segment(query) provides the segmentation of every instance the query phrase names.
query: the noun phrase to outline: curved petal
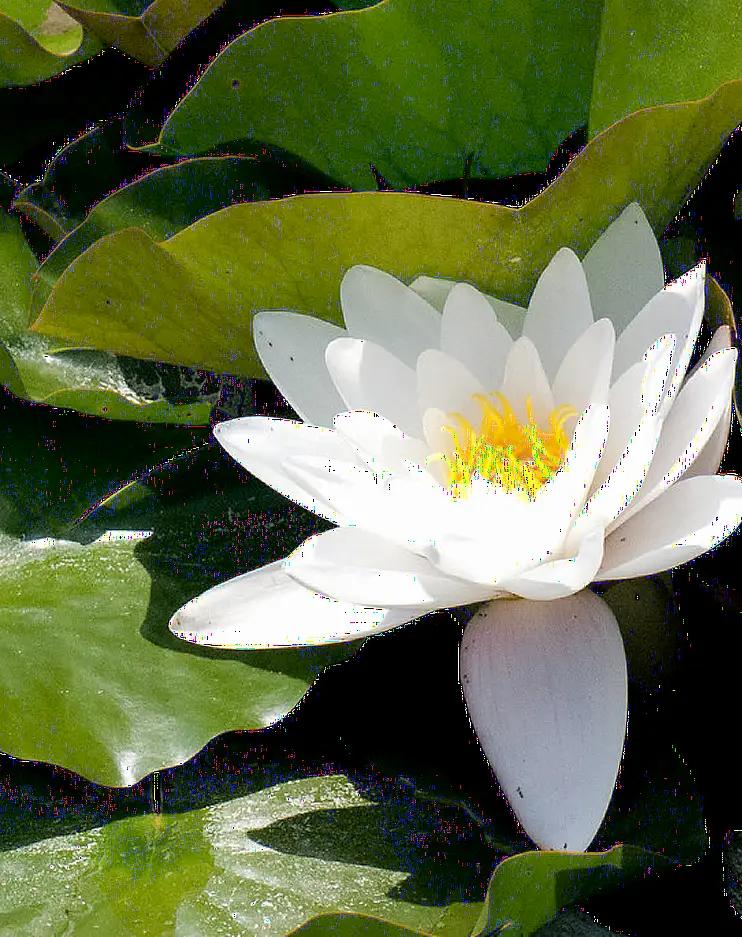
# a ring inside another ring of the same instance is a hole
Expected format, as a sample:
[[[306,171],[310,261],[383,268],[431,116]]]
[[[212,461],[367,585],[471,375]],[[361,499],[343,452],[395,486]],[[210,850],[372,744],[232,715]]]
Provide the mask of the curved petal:
[[[594,323],[580,336],[567,353],[558,371],[552,387],[555,405],[570,404],[580,415],[591,403],[600,404],[608,404],[615,339],[614,329],[610,320],[603,318]],[[565,424],[566,429],[571,430],[576,422],[577,415]]]
[[[535,418],[541,429],[549,429],[549,417],[555,406],[550,384],[535,345],[528,337],[522,336],[513,343],[507,358],[501,392],[508,400],[519,422],[525,423],[527,419],[526,397],[530,398]]]
[[[428,302],[428,303],[441,314],[444,308],[446,299],[453,288],[457,285],[457,281],[440,278],[436,278],[423,275],[416,278],[410,283],[408,288]]]
[[[604,530],[599,527],[583,537],[578,553],[573,557],[542,564],[531,571],[516,577],[512,580],[498,583],[498,587],[525,599],[540,601],[554,600],[576,593],[585,588],[594,580],[602,561],[604,549]]]
[[[232,457],[263,482],[294,502],[335,523],[344,523],[343,517],[324,500],[316,498],[313,492],[303,486],[285,470],[285,460],[291,456],[311,454],[320,454],[362,464],[351,446],[333,430],[294,421],[262,417],[246,417],[219,423],[214,428],[213,432],[216,439]]]
[[[365,608],[331,599],[308,590],[286,574],[282,561],[278,561],[213,587],[180,608],[171,619],[169,628],[179,638],[200,645],[244,649],[260,649],[317,645],[349,641],[391,629],[412,620],[426,612],[410,607],[403,609],[379,609]]]
[[[716,353],[686,381],[663,424],[658,444],[642,486],[636,497],[619,518],[619,523],[624,523],[682,477],[692,465],[699,454],[708,443],[720,421],[724,418],[731,400],[737,354],[736,349],[727,348]]]
[[[491,303],[482,293],[465,283],[459,283],[448,294],[442,316],[440,344],[441,350],[459,360],[483,386],[489,392],[498,389],[502,382],[505,364],[512,342],[509,332],[498,320]]]
[[[657,241],[644,213],[638,203],[632,201],[606,230],[589,250],[582,262],[588,285],[595,318],[608,317],[613,323],[616,331],[619,335],[652,297],[663,289],[665,283],[663,265]]]
[[[678,566],[710,550],[736,530],[742,519],[742,480],[732,475],[714,475],[682,479],[628,520],[606,538],[604,561],[595,579],[599,581],[647,576]]]
[[[578,337],[591,326],[594,320],[587,283],[582,265],[572,249],[562,247],[554,256],[540,277],[532,294],[523,326],[522,334],[532,340],[537,349],[548,379],[553,380],[565,356]]]
[[[426,443],[404,433],[387,419],[375,413],[367,411],[348,411],[336,414],[333,424],[336,432],[354,446],[361,457],[372,471],[403,473],[407,471],[404,462],[413,462],[423,467],[430,450]]]
[[[331,340],[348,335],[345,330],[317,318],[290,312],[257,312],[253,320],[253,339],[260,358],[271,379],[299,416],[306,422],[317,425],[331,427],[334,414],[346,408],[328,372],[325,361],[325,351]]]
[[[354,338],[368,340],[384,348],[409,367],[414,367],[418,356],[426,348],[439,347],[441,315],[426,300],[388,273],[366,265],[358,265],[349,269],[342,280],[340,293],[344,319],[349,333]]]
[[[621,758],[627,720],[627,676],[623,644],[616,620],[606,603],[587,589],[571,596],[549,602],[531,602],[524,599],[491,601],[477,611],[466,626],[460,653],[460,675],[466,704],[480,744],[524,830],[543,849],[583,851],[590,845],[601,823],[611,797]]]
[[[661,413],[664,416],[681,386],[686,374],[698,337],[702,321],[705,304],[705,261],[702,261],[681,277],[669,283],[665,289],[666,293],[683,296],[692,310],[692,314],[686,337],[676,350],[675,373],[665,399]]]
[[[415,371],[402,362],[383,347],[372,342],[353,338],[342,338],[332,342],[326,349],[325,357],[328,371],[346,405],[341,409],[373,411],[387,418],[406,432],[419,437],[422,431],[416,400],[416,380]]]
[[[462,362],[449,354],[437,349],[427,349],[419,356],[416,369],[417,389],[417,397],[419,412],[423,414],[430,408],[440,409],[447,414],[460,411],[474,427],[479,427],[482,417],[481,405],[474,399],[474,394],[485,394],[485,389],[479,381]],[[449,416],[447,423],[453,423]]]
[[[491,598],[495,590],[442,575],[423,557],[382,537],[354,527],[333,529],[309,538],[285,560],[285,569],[290,576],[309,589],[340,600],[365,606],[386,607],[414,607],[432,610],[479,602]]]

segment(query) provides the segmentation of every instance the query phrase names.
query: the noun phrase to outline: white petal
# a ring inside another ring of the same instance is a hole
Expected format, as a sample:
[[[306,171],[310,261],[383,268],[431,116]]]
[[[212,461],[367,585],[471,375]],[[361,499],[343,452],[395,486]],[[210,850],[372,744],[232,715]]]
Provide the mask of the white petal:
[[[506,329],[498,320],[491,303],[483,294],[467,284],[462,283],[455,286],[447,297],[442,317],[440,346],[442,350],[462,362],[487,391],[497,390],[502,382],[506,358],[513,342]]]
[[[219,423],[214,428],[214,436],[230,455],[259,479],[286,497],[332,522],[343,523],[343,518],[324,501],[318,499],[285,471],[285,460],[295,455],[320,454],[362,464],[353,448],[332,430],[293,421],[261,417],[246,417]]]
[[[541,429],[549,429],[548,417],[555,407],[550,384],[540,359],[539,353],[531,340],[524,336],[513,343],[506,362],[503,384],[501,392],[508,400],[519,422],[524,424],[527,420],[526,397],[530,398],[535,418]]]
[[[613,380],[615,381],[637,361],[641,360],[645,350],[664,334],[674,334],[676,338],[676,346],[673,362],[673,368],[678,378],[682,380],[679,368],[685,353],[684,349],[688,343],[691,330],[695,323],[695,311],[688,301],[681,295],[668,291],[664,291],[655,295],[626,328],[617,340],[614,355]],[[668,395],[673,387],[673,378],[667,388]],[[681,372],[684,376],[687,365],[687,359]]]
[[[731,425],[731,417],[734,398],[730,395],[723,414],[711,437],[686,473],[685,477],[690,477],[698,475],[712,475],[717,473],[721,464],[727,447]],[[711,355],[725,348],[732,347],[732,338],[730,326],[725,325],[720,327],[715,331],[709,344],[694,368],[689,372],[689,377],[705,364]]]
[[[598,239],[582,261],[589,288],[595,318],[609,317],[619,335],[652,297],[664,288],[664,274],[661,256],[655,236],[640,206],[633,201]],[[645,348],[652,342],[648,341]]]
[[[510,336],[513,341],[521,336],[527,311],[524,307],[506,301],[488,294],[483,294],[493,310],[498,320],[504,327]]]
[[[347,338],[341,338],[331,343],[326,350],[326,362],[329,373],[346,405],[341,409],[354,410],[367,410],[379,413],[408,433],[418,437],[422,432],[416,400],[416,380],[415,371],[402,362],[383,347],[370,341]]]
[[[663,423],[658,445],[641,489],[632,503],[620,517],[619,522],[624,523],[638,511],[642,509],[685,474],[703,448],[709,441],[720,421],[724,418],[731,399],[737,353],[736,349],[726,348],[714,355],[686,381]]]
[[[477,611],[465,629],[460,656],[460,674],[467,707],[482,748],[524,830],[543,849],[583,851],[590,845],[601,823],[611,797],[621,758],[627,720],[627,678],[623,644],[616,620],[606,603],[587,589],[574,595],[548,602],[532,602],[522,599],[492,601]]]
[[[442,314],[444,308],[446,299],[453,288],[457,285],[457,281],[439,278],[424,276],[419,276],[409,284],[409,288],[428,302],[434,308]]]
[[[384,607],[411,607],[424,608],[428,611],[473,603],[491,598],[494,590],[442,575],[424,558],[386,539],[354,527],[334,529],[309,538],[285,560],[285,569],[289,575],[310,589],[340,600],[365,606]]]
[[[682,479],[627,521],[606,538],[604,561],[595,581],[646,576],[678,566],[710,550],[733,532],[742,520],[742,481],[734,475],[714,475]]]
[[[354,338],[369,340],[386,349],[409,367],[414,367],[418,356],[425,348],[440,347],[440,313],[420,296],[389,274],[369,266],[359,265],[347,270],[341,284],[341,303],[348,332]]]
[[[557,406],[568,404],[575,408],[577,415],[565,424],[565,430],[571,431],[577,418],[591,403],[602,404],[608,403],[615,337],[613,326],[610,320],[604,318],[597,321],[581,335],[567,353],[558,371],[552,387],[554,401]]]
[[[540,277],[531,297],[523,328],[523,335],[531,339],[537,348],[545,371],[549,379],[553,380],[566,354],[577,339],[594,322],[587,284],[582,266],[576,255],[568,248],[561,248],[554,256]]]
[[[317,318],[290,312],[259,312],[253,318],[253,336],[257,352],[271,379],[296,412],[306,422],[330,428],[334,414],[346,408],[330,377],[325,362],[325,349],[330,342],[347,334],[345,330]]]
[[[336,431],[353,446],[371,469],[377,471],[406,472],[404,462],[415,462],[423,467],[430,450],[426,443],[404,433],[389,421],[375,413],[367,411],[351,411],[336,414],[333,425]]]
[[[593,480],[592,494],[585,507],[585,516],[599,520],[606,527],[627,508],[638,492],[648,471],[659,440],[661,421],[658,415],[658,410],[669,376],[675,344],[673,336],[664,336],[645,352],[641,389],[637,395],[634,387],[630,388],[635,395],[623,404],[617,398],[615,410],[619,427],[613,438],[609,435],[608,443]],[[636,411],[635,396],[639,396],[642,415],[629,439],[625,439]],[[633,382],[639,371],[634,366],[625,379]],[[621,388],[620,382],[611,389],[610,400],[613,405],[615,388]],[[618,459],[614,462],[615,453],[625,446]]]
[[[176,612],[169,624],[170,629],[178,638],[201,645],[245,649],[261,649],[324,644],[348,641],[394,628],[424,614],[420,609],[373,609],[360,607],[330,599],[306,589],[286,574],[282,561],[278,561],[217,585],[189,602]]]
[[[512,580],[497,583],[500,588],[526,599],[541,601],[558,599],[579,592],[593,581],[602,561],[604,549],[604,530],[599,527],[583,537],[578,553],[573,557],[557,560],[540,565],[533,570],[516,577]]]
[[[412,471],[408,464],[406,475],[385,477],[383,473],[371,471],[352,462],[312,456],[285,459],[285,472],[296,481],[297,485],[313,493],[318,501],[329,505],[345,520],[343,526],[357,526],[419,552],[435,540],[446,527],[446,517],[451,508],[451,499],[430,474],[424,470]]]
[[[674,364],[676,369],[660,415],[665,415],[684,380],[698,337],[702,321],[705,304],[705,261],[702,261],[680,278],[669,283],[664,292],[683,296],[692,310],[692,315],[685,339],[677,350]]]
[[[437,349],[428,349],[419,356],[416,369],[417,387],[417,397],[419,412],[423,414],[430,408],[440,409],[447,414],[459,411],[476,428],[480,425],[482,414],[481,406],[474,398],[474,394],[485,394],[485,389],[482,385],[463,363],[446,353]],[[456,422],[448,416],[447,423],[456,426]]]

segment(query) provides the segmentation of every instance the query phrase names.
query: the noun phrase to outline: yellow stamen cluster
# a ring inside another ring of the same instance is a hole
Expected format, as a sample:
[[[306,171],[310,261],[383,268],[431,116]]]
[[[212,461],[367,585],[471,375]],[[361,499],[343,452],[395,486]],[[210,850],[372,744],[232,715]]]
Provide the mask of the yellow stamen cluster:
[[[481,423],[477,431],[462,414],[457,412],[448,414],[459,423],[459,428],[448,426],[443,427],[453,436],[454,449],[452,454],[436,453],[427,459],[442,461],[447,471],[447,484],[454,498],[465,497],[474,476],[478,476],[509,491],[518,491],[532,501],[540,487],[554,476],[563,464],[570,442],[564,429],[565,422],[577,412],[569,404],[558,407],[549,415],[550,432],[542,431],[536,423],[530,398],[526,398],[527,424],[519,423],[506,397],[495,391],[500,410],[485,394],[473,395],[483,411]]]

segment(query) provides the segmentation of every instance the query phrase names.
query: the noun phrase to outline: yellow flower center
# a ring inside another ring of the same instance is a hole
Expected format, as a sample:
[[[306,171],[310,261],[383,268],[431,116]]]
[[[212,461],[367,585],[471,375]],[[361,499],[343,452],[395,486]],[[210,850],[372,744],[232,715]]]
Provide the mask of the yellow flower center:
[[[526,398],[527,423],[519,423],[506,397],[497,392],[489,396],[497,398],[499,408],[484,394],[473,395],[483,411],[480,427],[476,431],[464,416],[457,412],[447,414],[458,422],[459,427],[445,426],[445,430],[452,434],[454,445],[452,454],[435,453],[427,459],[443,461],[447,476],[447,485],[455,499],[466,497],[473,478],[478,476],[508,491],[517,491],[532,501],[537,491],[562,467],[570,442],[564,428],[565,422],[577,412],[571,405],[562,405],[551,412],[549,419],[550,433],[539,428],[534,417],[530,398]]]

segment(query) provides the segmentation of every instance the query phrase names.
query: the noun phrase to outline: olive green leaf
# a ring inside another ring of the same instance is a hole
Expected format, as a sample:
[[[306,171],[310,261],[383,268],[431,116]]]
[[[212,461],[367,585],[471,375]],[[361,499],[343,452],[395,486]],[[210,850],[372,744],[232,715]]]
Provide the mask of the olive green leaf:
[[[34,937],[42,932],[106,933],[107,937],[165,937],[183,932],[206,935],[224,933],[236,937],[282,937],[325,911],[364,915],[368,935],[433,934],[448,937],[468,937],[482,905],[487,876],[497,857],[463,803],[459,805],[418,799],[401,784],[335,774],[269,781],[256,769],[228,800],[197,810],[130,817],[79,833],[48,839],[0,854],[0,877],[7,884],[0,897],[0,933],[19,937]]]
[[[642,108],[673,102],[695,100],[711,94],[724,82],[742,77],[742,49],[738,40],[742,26],[742,7],[734,0],[711,0],[703,5],[687,0],[666,0],[649,4],[636,0],[605,0],[601,19],[600,40],[590,109],[589,132],[591,137],[619,119]]]
[[[92,56],[103,47],[98,38],[83,30],[82,26],[66,14],[59,5],[48,0],[0,0],[0,87],[32,84],[49,78]]]
[[[716,157],[724,141],[742,119],[742,82],[731,82],[705,100],[644,110],[621,120],[590,142],[551,185],[520,209],[457,199],[396,192],[315,194],[233,206],[201,219],[160,244],[135,226],[101,238],[64,270],[32,330],[125,355],[251,376],[264,374],[251,342],[251,314],[260,309],[291,309],[339,323],[339,286],[343,273],[355,263],[368,263],[407,280],[421,274],[469,281],[487,292],[524,305],[539,274],[559,247],[570,246],[581,256],[629,202],[638,200],[657,234],[661,233]]]
[[[38,276],[38,264],[22,232],[17,219],[3,212],[0,216],[0,382],[18,397],[111,419],[203,425],[208,423],[213,404],[217,401],[219,388],[204,375],[179,373],[177,377],[182,378],[180,395],[176,386],[166,397],[160,382],[147,373],[153,366],[123,361],[108,353],[92,350],[60,348],[60,343],[29,332],[27,328],[34,279]]]
[[[180,43],[187,36],[222,4],[224,0],[145,0],[77,0],[66,2],[59,1],[59,5],[78,21],[109,45],[113,45],[147,65],[154,66],[161,64]]]
[[[372,7],[316,17],[284,17],[264,22],[226,47],[167,118],[153,147],[160,152],[190,156],[223,151],[250,153],[264,144],[287,151],[347,186],[357,189],[376,189],[374,167],[394,189],[459,176],[468,162],[472,176],[504,176],[542,168],[559,143],[577,127],[586,123],[600,21],[601,0],[569,0],[556,5],[545,0],[506,0],[495,7],[487,0],[470,0],[465,7],[453,2],[384,0]]]

